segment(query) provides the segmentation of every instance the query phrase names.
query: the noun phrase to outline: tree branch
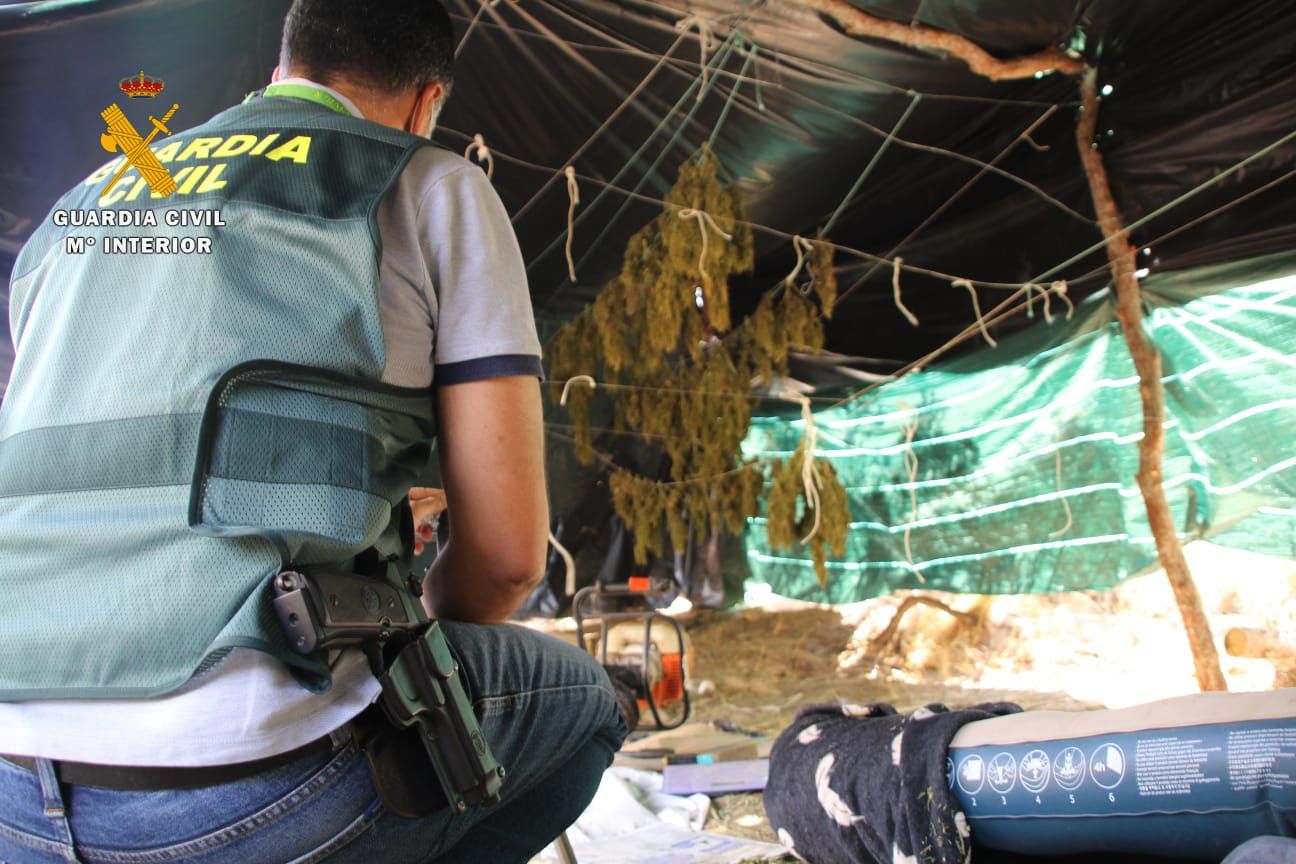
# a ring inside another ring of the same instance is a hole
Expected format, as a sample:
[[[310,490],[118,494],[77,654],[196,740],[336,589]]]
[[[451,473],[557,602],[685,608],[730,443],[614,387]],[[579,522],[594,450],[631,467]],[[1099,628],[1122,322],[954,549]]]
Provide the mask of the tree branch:
[[[918,605],[927,605],[945,612],[966,624],[973,624],[977,621],[976,614],[955,609],[933,597],[914,593],[904,598],[883,630],[870,642],[869,651],[875,664],[879,661],[890,648],[895,638],[902,619],[907,612]]]
[[[972,72],[994,81],[1024,78],[1050,72],[1081,76],[1082,107],[1076,130],[1077,144],[1103,237],[1116,288],[1117,316],[1140,381],[1144,435],[1140,442],[1137,478],[1160,560],[1176,598],[1192,651],[1199,684],[1203,690],[1227,690],[1207,618],[1181,546],[1162,485],[1164,396],[1161,380],[1161,358],[1143,328],[1140,291],[1135,272],[1135,252],[1116,207],[1101,155],[1094,144],[1098,107],[1096,70],[1054,47],[1023,57],[999,59],[963,36],[931,28],[886,20],[864,12],[845,0],[786,0],[830,17],[850,35],[877,38],[923,50],[940,51],[964,61]],[[873,646],[877,655],[890,643],[905,611],[922,602],[961,617],[966,616],[929,597],[907,597]]]
[[[1116,289],[1116,313],[1138,376],[1143,412],[1143,437],[1139,444],[1139,465],[1137,477],[1160,560],[1175,595],[1193,654],[1199,686],[1204,690],[1228,690],[1203,606],[1178,539],[1175,523],[1161,483],[1165,438],[1164,425],[1164,393],[1161,380],[1161,357],[1144,331],[1139,284],[1135,275],[1135,251],[1116,207],[1101,154],[1094,143],[1098,109],[1097,70],[1087,68],[1080,80],[1082,107],[1075,138],[1103,235]]]
[[[879,18],[864,12],[845,0],[789,0],[789,2],[815,10],[834,20],[850,35],[878,38],[920,49],[944,52],[965,62],[972,72],[994,81],[1034,77],[1038,73],[1058,72],[1070,75],[1080,74],[1085,68],[1082,61],[1068,56],[1055,47],[1022,57],[1003,59],[995,57],[973,42],[959,35],[920,25],[916,26]]]

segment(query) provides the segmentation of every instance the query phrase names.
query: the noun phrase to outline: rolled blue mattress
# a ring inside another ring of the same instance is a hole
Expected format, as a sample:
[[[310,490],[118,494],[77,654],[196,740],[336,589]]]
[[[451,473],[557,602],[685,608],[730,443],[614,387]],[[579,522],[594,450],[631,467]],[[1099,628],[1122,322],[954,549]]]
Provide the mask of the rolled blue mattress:
[[[1256,693],[1206,693],[1122,709],[1081,712],[1033,711],[974,722],[961,728],[950,743],[947,780],[964,809],[975,847],[1042,856],[1108,852],[1133,853],[1217,862],[1246,839],[1263,835],[1296,837],[1296,688]]]

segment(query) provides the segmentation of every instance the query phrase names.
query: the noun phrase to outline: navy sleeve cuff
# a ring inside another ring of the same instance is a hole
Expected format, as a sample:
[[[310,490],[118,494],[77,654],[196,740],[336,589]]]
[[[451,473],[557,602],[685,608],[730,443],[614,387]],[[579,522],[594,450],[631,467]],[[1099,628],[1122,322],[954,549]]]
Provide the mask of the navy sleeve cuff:
[[[505,354],[472,359],[458,362],[434,365],[433,386],[453,385],[494,378],[513,376],[534,376],[543,382],[544,378],[540,357],[528,354]]]

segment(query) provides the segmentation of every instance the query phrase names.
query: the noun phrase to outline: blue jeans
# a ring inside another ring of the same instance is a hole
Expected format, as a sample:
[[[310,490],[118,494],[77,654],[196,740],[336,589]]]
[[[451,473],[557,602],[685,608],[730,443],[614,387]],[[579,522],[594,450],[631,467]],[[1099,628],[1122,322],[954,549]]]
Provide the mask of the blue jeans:
[[[4,864],[51,864],[80,861],[89,864],[167,864],[173,862],[258,864],[324,862],[332,864],[400,864],[430,861],[503,864],[526,861],[575,820],[591,798],[627,731],[605,672],[591,657],[573,646],[514,625],[473,625],[443,621],[446,635],[465,669],[471,698],[493,752],[508,771],[499,804],[455,816],[448,808],[421,820],[403,819],[385,811],[375,795],[364,756],[351,743],[330,754],[311,756],[246,779],[200,789],[152,792],[128,792],[58,783],[48,761],[35,774],[0,759],[0,861]]]

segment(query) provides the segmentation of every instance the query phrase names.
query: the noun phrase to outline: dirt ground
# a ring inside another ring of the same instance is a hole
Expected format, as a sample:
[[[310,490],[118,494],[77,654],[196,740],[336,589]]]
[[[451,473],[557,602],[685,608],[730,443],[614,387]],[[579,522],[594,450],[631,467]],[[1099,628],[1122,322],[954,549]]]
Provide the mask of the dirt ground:
[[[799,707],[816,703],[884,701],[906,711],[933,702],[952,704],[1005,700],[1017,702],[1026,707],[1073,708],[1090,707],[1062,693],[1002,690],[970,692],[958,684],[940,680],[943,676],[922,673],[912,682],[892,673],[903,666],[893,654],[876,668],[864,658],[844,668],[840,662],[866,647],[868,636],[853,619],[858,610],[840,611],[831,608],[773,609],[755,608],[737,612],[704,613],[691,618],[686,627],[698,657],[693,698],[694,720],[726,720],[746,729],[776,735],[790,724]],[[715,798],[707,831],[777,842],[765,817],[762,795],[734,794]],[[971,658],[980,646],[957,643],[954,650]],[[923,609],[908,612],[914,623]]]
[[[969,628],[938,611],[921,606],[908,611],[899,630],[899,649],[887,651],[875,667],[868,649],[873,620],[881,610],[893,614],[899,597],[838,609],[822,607],[790,608],[792,604],[775,602],[772,608],[751,608],[735,612],[701,613],[688,618],[686,628],[697,655],[693,692],[693,720],[726,720],[746,729],[776,735],[789,725],[800,706],[818,703],[883,701],[905,711],[933,702],[951,705],[1006,700],[1031,708],[1084,708],[1096,706],[1050,690],[968,689],[960,681],[986,654],[990,640],[985,633],[959,633]],[[778,842],[765,816],[761,794],[735,794],[714,798],[706,831]],[[934,637],[948,641],[949,650],[927,659],[935,668],[908,661],[906,654],[920,652],[913,644]],[[948,598],[957,607],[969,606],[969,598]]]
[[[786,600],[752,587],[743,610],[689,612],[681,617],[696,654],[692,680],[693,720],[726,720],[746,729],[775,735],[789,724],[800,706],[828,702],[888,702],[904,712],[935,701],[952,707],[1006,699],[1029,709],[1081,710],[1128,705],[1197,692],[1193,665],[1175,602],[1163,574],[1158,571],[1126,581],[1114,591],[1024,596],[981,596],[912,591],[844,606],[826,607]],[[1223,653],[1223,636],[1230,627],[1264,628],[1296,646],[1296,564],[1195,542],[1187,550],[1232,690],[1267,690],[1284,683],[1269,661],[1232,658]],[[730,795],[714,798],[706,831],[777,842],[766,819],[761,795]],[[876,644],[904,597],[917,592],[969,614],[959,619],[938,608],[921,604],[909,609],[885,645]]]

